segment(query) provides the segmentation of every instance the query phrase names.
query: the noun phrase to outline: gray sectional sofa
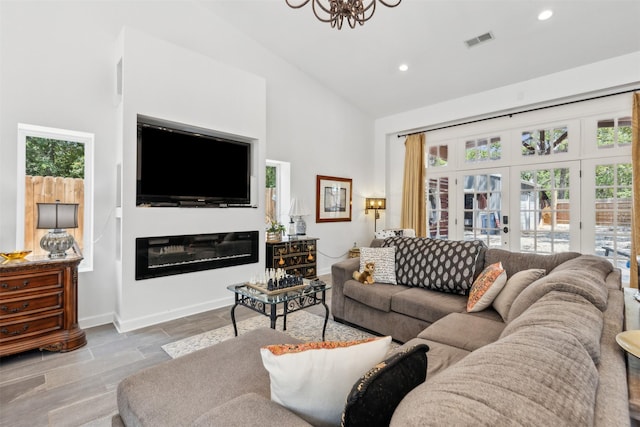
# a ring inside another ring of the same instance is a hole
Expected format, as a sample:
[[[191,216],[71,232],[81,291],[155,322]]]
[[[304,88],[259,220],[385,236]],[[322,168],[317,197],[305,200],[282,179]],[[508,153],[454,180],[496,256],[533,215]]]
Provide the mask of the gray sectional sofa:
[[[376,283],[367,286],[352,279],[352,273],[360,267],[358,257],[332,265],[332,308],[334,318],[383,335],[390,335],[403,344],[394,353],[421,343],[429,346],[426,381],[414,388],[400,401],[391,418],[391,426],[506,426],[519,425],[542,426],[622,426],[630,425],[624,354],[615,341],[615,335],[623,329],[623,297],[620,272],[603,258],[575,253],[548,255],[519,254],[478,245],[459,249],[459,242],[443,243],[404,237],[374,241],[372,246],[401,247],[396,253],[397,284]],[[236,426],[262,425],[287,426],[309,425],[305,420],[270,400],[269,375],[262,365],[259,350],[263,345],[296,341],[283,332],[261,329],[139,372],[122,381],[117,389],[119,414],[113,417],[113,426],[213,425]],[[509,279],[501,294],[519,281],[519,291],[506,303],[474,313],[466,313],[468,286],[483,268],[498,261],[502,263]],[[454,261],[465,268],[450,267],[446,274],[439,274],[438,258],[425,257],[425,243],[440,245],[433,252],[445,251],[447,265]],[[537,270],[538,278],[524,286],[520,278],[533,269]],[[428,287],[439,277],[445,277],[449,284],[433,284],[437,291]],[[464,283],[460,288],[449,286],[457,281]],[[471,266],[471,277],[463,277]],[[415,283],[403,283],[408,277]]]
[[[544,270],[544,274],[515,295],[503,318],[493,306],[476,313],[466,313],[467,295],[441,291],[403,282],[398,272],[398,284],[376,283],[368,287],[352,279],[352,272],[359,269],[359,258],[341,261],[332,266],[332,312],[334,319],[392,337],[408,346],[423,342],[429,346],[427,380],[408,394],[397,407],[390,425],[403,426],[449,425],[624,426],[630,424],[624,353],[616,343],[615,335],[623,330],[624,302],[620,271],[600,257],[572,252],[544,255],[516,253],[498,249],[483,248],[475,255],[478,262],[474,277],[491,264],[501,262],[509,279],[530,269]],[[429,277],[427,270],[439,268],[437,259],[414,261],[424,255],[416,252],[422,250],[412,239],[398,237],[372,241],[371,246],[393,246],[406,248],[396,252],[397,270],[412,264],[413,274],[404,277]],[[449,242],[454,248],[460,242]],[[508,281],[502,292],[508,292]]]

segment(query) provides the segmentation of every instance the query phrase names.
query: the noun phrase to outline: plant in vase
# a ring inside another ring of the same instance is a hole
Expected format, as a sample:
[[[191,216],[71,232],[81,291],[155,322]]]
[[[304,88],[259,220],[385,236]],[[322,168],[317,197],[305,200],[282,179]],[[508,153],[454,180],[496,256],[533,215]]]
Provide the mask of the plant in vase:
[[[266,240],[271,242],[274,241],[281,241],[282,236],[286,229],[284,225],[276,221],[270,221],[270,224],[266,230]]]

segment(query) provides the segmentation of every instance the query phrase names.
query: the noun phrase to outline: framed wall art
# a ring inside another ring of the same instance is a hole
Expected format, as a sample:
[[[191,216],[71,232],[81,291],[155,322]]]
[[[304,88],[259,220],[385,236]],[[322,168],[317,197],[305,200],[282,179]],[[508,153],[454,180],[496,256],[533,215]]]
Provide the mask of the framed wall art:
[[[316,223],[327,222],[351,221],[352,211],[352,179],[327,176],[317,175],[316,218]]]

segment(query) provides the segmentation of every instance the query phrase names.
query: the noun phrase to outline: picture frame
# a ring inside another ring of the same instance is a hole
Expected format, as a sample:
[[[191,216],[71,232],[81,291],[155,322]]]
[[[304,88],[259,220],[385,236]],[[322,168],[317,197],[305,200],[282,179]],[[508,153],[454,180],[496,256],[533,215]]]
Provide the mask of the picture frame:
[[[317,175],[316,186],[316,223],[329,222],[351,221],[352,215],[352,179],[320,175]]]

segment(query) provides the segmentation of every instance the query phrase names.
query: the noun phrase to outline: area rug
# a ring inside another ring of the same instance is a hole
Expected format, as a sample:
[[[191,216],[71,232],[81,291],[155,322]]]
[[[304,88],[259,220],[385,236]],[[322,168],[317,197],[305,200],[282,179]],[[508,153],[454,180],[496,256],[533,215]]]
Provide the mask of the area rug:
[[[234,337],[234,330],[232,324],[227,326],[176,341],[162,346],[163,350],[173,358],[179,357],[192,352],[215,344]],[[287,328],[284,332],[293,337],[305,341],[322,341],[322,327],[325,318],[302,310],[287,315]],[[371,334],[329,319],[327,325],[325,336],[326,341],[343,341],[361,339],[376,336]],[[269,327],[270,323],[269,318],[259,315],[248,319],[237,322],[238,334],[262,327]],[[276,324],[276,329],[282,330],[284,321],[280,317]]]

